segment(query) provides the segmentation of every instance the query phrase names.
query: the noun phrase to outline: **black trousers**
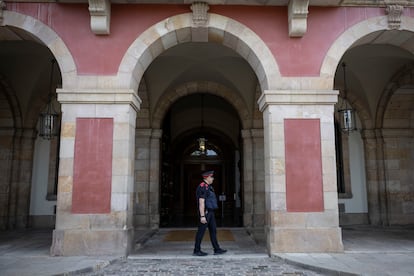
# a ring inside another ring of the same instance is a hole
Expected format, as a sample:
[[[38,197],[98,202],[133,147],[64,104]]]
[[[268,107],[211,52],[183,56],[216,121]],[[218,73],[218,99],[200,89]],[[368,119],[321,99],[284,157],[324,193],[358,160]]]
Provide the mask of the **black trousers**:
[[[209,209],[207,214],[206,215],[207,224],[202,224],[199,218],[199,222],[198,229],[196,235],[195,242],[195,246],[194,251],[198,253],[201,249],[201,243],[205,232],[207,228],[209,229],[209,233],[212,246],[213,246],[214,250],[216,250],[220,249],[220,247],[217,240],[217,236],[216,223],[215,218],[214,211],[210,210]]]

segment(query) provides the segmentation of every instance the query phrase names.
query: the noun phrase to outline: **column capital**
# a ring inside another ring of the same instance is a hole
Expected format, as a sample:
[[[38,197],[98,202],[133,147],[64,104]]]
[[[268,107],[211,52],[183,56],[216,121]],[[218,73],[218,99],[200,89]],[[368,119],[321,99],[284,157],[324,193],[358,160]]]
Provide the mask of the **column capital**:
[[[409,129],[385,128],[386,129],[382,129],[382,134],[384,139],[389,138],[413,138],[414,136],[414,131],[413,129]]]
[[[260,97],[258,101],[260,111],[262,112],[270,105],[333,105],[337,103],[339,91],[335,90],[265,90]]]
[[[361,137],[366,140],[373,139],[382,139],[382,130],[380,129],[365,129],[361,130]]]
[[[151,138],[158,139],[160,139],[162,136],[162,129],[152,129],[152,133]]]
[[[135,91],[131,89],[116,89],[112,90],[102,89],[57,89],[58,98],[58,102],[62,104],[130,104],[136,111],[140,111],[140,104],[143,103]]]
[[[264,130],[262,129],[258,129],[252,128],[254,129],[242,129],[241,132],[242,138],[246,139],[247,138],[263,138],[264,134]]]
[[[264,130],[262,129],[251,129],[251,134],[253,138],[263,138],[264,136]]]
[[[137,137],[147,137],[152,139],[152,138],[156,139],[160,139],[162,136],[162,129],[158,129],[146,128],[144,129],[136,129],[136,131],[135,132]]]
[[[147,138],[151,137],[152,131],[153,130],[149,128],[143,129],[138,128],[138,129],[135,130],[136,136],[137,137],[149,137]]]
[[[391,128],[382,128],[380,129],[363,129],[361,132],[362,138],[366,140],[373,139],[377,140],[381,140],[399,138],[410,138],[410,139],[414,137],[414,131],[413,129]]]
[[[242,138],[246,139],[247,138],[251,138],[251,134],[250,129],[243,129],[242,128],[241,133]]]

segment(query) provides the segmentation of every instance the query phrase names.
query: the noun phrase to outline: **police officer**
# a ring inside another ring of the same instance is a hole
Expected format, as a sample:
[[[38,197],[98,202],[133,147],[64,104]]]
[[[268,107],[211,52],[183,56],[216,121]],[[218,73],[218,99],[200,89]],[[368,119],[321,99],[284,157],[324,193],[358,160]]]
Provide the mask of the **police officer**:
[[[217,200],[212,184],[214,180],[214,171],[207,171],[202,174],[203,180],[198,186],[196,192],[196,196],[198,208],[199,222],[198,230],[196,234],[194,251],[193,254],[195,256],[204,256],[209,255],[201,250],[201,244],[206,228],[210,229],[209,230],[210,238],[214,251],[214,255],[223,254],[228,250],[221,249],[218,243],[217,239],[216,224],[214,212],[215,209],[218,209],[218,205]]]

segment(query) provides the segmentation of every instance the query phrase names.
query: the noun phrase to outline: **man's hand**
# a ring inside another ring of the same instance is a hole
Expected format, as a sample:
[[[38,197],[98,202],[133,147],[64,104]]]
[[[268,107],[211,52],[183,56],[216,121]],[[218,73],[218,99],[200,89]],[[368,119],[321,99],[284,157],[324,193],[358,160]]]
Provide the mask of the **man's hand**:
[[[206,218],[204,216],[200,218],[200,220],[202,224],[206,224],[207,222]]]

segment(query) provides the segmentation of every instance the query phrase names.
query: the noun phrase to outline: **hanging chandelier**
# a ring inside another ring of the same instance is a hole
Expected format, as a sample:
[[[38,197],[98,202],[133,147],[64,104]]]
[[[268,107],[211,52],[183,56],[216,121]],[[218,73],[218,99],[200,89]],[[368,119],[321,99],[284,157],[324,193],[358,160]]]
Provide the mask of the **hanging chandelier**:
[[[208,140],[203,137],[201,137],[197,139],[198,143],[198,150],[200,151],[201,155],[205,155],[206,151],[206,141]]]
[[[346,70],[346,66],[345,62],[342,63],[343,71],[343,77],[344,85],[343,96],[343,100],[341,104],[341,106],[338,111],[340,118],[340,125],[342,132],[349,134],[351,132],[356,130],[355,115],[355,111],[348,105],[347,96],[347,89]]]
[[[56,60],[52,58],[51,65],[51,70],[49,88],[49,93],[47,107],[45,111],[40,114],[40,127],[39,134],[43,139],[50,140],[57,136],[58,136],[58,113],[54,109],[52,101],[53,79]]]

